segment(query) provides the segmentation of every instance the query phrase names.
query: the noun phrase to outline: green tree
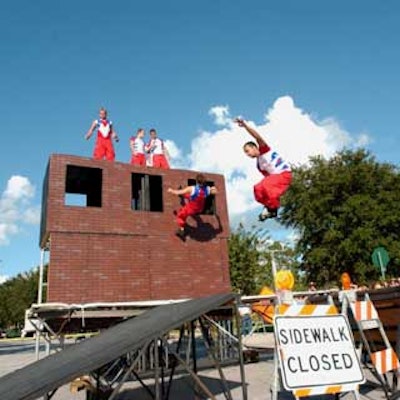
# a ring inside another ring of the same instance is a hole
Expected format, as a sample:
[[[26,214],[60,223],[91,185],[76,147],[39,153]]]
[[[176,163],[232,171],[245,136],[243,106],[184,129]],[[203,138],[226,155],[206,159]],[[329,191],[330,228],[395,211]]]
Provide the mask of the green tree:
[[[300,236],[296,250],[302,257],[300,267],[305,272],[308,279],[316,281],[319,285],[337,283],[341,273],[346,271],[357,281],[362,283],[378,279],[379,271],[372,265],[371,254],[375,246],[384,246],[392,257],[388,269],[388,274],[396,274],[400,265],[400,180],[399,171],[395,166],[385,163],[378,163],[370,153],[364,150],[351,151],[345,150],[328,160],[321,157],[310,158],[310,166],[303,166],[293,169],[293,183],[284,198],[281,221],[285,226],[297,229]]]
[[[28,272],[22,273],[0,285],[0,326],[5,327],[12,327],[10,326],[20,327],[23,325],[25,316],[25,310],[37,301],[37,296],[39,273],[37,268]]]
[[[236,230],[231,233],[229,240],[229,256],[231,281],[233,289],[243,295],[257,295],[263,286],[269,286],[272,290],[273,286],[271,256],[274,254],[277,266],[291,269],[296,276],[297,268],[297,263],[294,256],[294,249],[287,246],[283,246],[280,242],[272,241],[269,234],[264,230],[254,228],[246,229],[241,223]]]
[[[299,261],[297,256],[296,251],[293,247],[287,245],[279,241],[274,241],[268,245],[266,250],[271,264],[272,262],[271,257],[274,257],[275,262],[275,266],[277,271],[281,269],[286,269],[290,270],[293,274],[295,279],[295,284],[293,290],[305,290],[307,285],[305,280],[304,274],[302,274],[299,268]]]
[[[255,232],[248,232],[241,223],[237,230],[231,233],[229,240],[229,251],[230,273],[233,290],[245,295],[256,294],[257,280],[260,268],[260,251],[258,250],[259,238]]]

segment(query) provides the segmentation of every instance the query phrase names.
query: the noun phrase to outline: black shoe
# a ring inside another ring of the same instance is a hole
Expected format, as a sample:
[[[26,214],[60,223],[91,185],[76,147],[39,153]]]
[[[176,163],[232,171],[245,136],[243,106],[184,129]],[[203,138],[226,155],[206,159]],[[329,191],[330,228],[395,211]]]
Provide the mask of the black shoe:
[[[187,240],[186,239],[186,236],[184,230],[182,229],[178,229],[175,234],[183,241]]]
[[[266,219],[273,218],[277,217],[277,209],[270,209],[266,207],[264,207],[264,208],[258,217],[259,221],[265,221]]]

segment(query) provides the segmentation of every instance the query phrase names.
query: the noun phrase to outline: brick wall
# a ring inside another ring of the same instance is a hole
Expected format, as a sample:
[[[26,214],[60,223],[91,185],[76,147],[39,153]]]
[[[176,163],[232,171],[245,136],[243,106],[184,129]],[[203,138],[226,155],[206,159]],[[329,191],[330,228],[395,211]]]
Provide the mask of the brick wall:
[[[164,170],[136,167],[124,163],[100,161],[80,157],[63,155],[51,155],[44,184],[40,246],[45,247],[49,240],[50,262],[48,274],[48,302],[80,303],[100,301],[125,301],[188,298],[230,291],[227,242],[229,230],[224,181],[222,175],[206,174],[207,180],[214,182],[219,191],[215,201],[220,223],[215,215],[201,215],[198,220],[189,219],[189,236],[186,243],[175,237],[176,224],[173,211],[179,209],[179,198],[166,192],[167,187],[185,186],[189,179],[195,178],[196,172],[181,170]],[[67,165],[102,169],[102,207],[97,207],[65,205],[66,177]],[[157,175],[162,176],[163,212],[131,210],[131,173]]]

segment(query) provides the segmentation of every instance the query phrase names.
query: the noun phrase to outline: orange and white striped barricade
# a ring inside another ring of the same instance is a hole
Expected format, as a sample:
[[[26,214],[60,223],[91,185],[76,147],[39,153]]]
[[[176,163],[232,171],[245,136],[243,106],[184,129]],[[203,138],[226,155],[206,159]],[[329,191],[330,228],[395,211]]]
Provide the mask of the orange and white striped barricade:
[[[363,330],[374,329],[379,329],[379,316],[372,302],[368,299],[369,300],[349,302],[352,313],[355,320],[360,326]]]
[[[363,301],[348,301],[351,310],[359,331],[362,343],[368,354],[372,364],[371,371],[384,391],[387,399],[391,399],[397,388],[397,375],[400,365],[398,358],[389,341],[378,313],[374,305],[370,299],[367,292]],[[373,329],[378,330],[385,348],[376,348],[375,343],[369,341],[364,331]],[[389,384],[389,380],[387,374],[392,371],[394,372],[392,385]],[[400,398],[400,392],[396,391],[399,395]]]
[[[395,352],[392,348],[388,348],[383,350],[375,352],[371,354],[371,360],[376,369],[378,373],[382,375],[386,373],[400,368],[400,364],[397,356]]]
[[[353,336],[347,317],[338,313],[335,305],[293,305],[285,309],[281,309],[279,314],[274,317],[274,328],[282,384],[285,389],[292,392],[296,398],[308,396],[346,392],[353,392],[355,397],[358,398],[358,388],[365,380],[362,368],[356,353]]]

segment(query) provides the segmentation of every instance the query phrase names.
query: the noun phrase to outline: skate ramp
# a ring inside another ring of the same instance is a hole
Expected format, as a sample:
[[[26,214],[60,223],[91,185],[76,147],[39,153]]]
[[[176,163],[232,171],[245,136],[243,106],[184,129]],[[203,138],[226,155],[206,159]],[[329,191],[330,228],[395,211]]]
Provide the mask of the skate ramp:
[[[71,346],[62,351],[35,362],[21,369],[0,378],[0,386],[1,400],[25,400],[36,399],[83,375],[88,373],[130,352],[138,350],[151,339],[159,337],[189,321],[196,319],[202,315],[234,300],[236,295],[230,293],[210,296],[173,304],[163,305],[155,308],[106,330],[100,335]]]

